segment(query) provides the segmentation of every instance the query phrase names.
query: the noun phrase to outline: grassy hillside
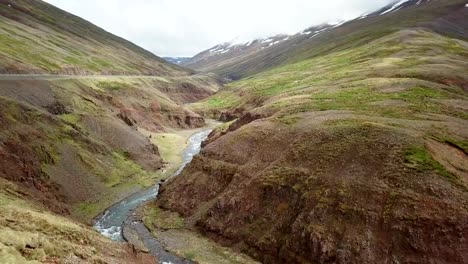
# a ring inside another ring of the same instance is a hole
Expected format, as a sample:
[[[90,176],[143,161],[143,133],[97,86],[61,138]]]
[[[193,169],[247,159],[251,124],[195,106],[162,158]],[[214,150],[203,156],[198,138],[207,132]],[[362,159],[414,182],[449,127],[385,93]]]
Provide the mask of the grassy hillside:
[[[468,59],[468,42],[420,27],[401,30],[389,30],[365,39],[358,38],[339,48],[335,45],[341,39],[329,38],[329,48],[319,52],[314,48],[303,51],[303,60],[277,67],[229,84],[227,88],[191,107],[194,111],[234,122],[220,128],[212,135],[202,152],[180,176],[164,186],[158,206],[178,213],[192,223],[191,227],[225,244],[239,248],[261,261],[269,263],[462,263],[467,261],[468,218],[468,115]],[[430,1],[436,4],[444,1]]]
[[[77,77],[50,76],[46,77],[4,76],[0,78],[1,127],[0,136],[3,170],[0,177],[16,183],[28,193],[31,200],[39,200],[55,212],[66,214],[88,221],[113,202],[152,184],[163,175],[162,170],[165,165],[156,147],[147,136],[146,132],[161,133],[171,129],[194,128],[204,126],[204,119],[182,105],[207,97],[219,88],[219,82],[210,75],[194,75],[189,71],[168,63],[147,51],[88,22],[42,1],[13,1],[1,0],[0,5],[0,73],[53,74],[71,74]],[[89,74],[136,75],[111,77],[85,76]]]
[[[39,73],[129,75],[188,75],[189,71],[167,63],[160,58],[128,41],[111,34],[84,20],[39,0],[28,1],[24,0],[15,1],[7,0],[0,0],[0,73]]]
[[[205,125],[202,117],[184,108],[182,104],[208,96],[212,91],[205,87],[206,77],[200,76],[189,79],[185,77],[88,77],[74,78],[52,77],[47,79],[41,78],[4,77],[0,82],[2,130],[0,136],[3,145],[4,168],[8,168],[1,176],[17,183],[34,194],[32,198],[40,198],[54,210],[65,214],[69,213],[84,220],[88,220],[98,214],[113,202],[122,198],[131,193],[153,184],[164,175],[161,170],[165,165],[156,146],[149,139],[145,132],[161,133],[170,129],[195,128]],[[31,159],[31,168],[21,170],[22,162]],[[27,137],[28,133],[36,136]]]
[[[149,255],[133,251],[128,245],[113,243],[81,224],[53,214],[49,212],[41,205],[29,202],[23,193],[15,186],[0,178],[0,209],[2,213],[0,217],[0,263],[57,263],[61,261],[71,263],[154,263],[154,259]]]
[[[462,40],[467,40],[468,36],[465,30],[468,26],[466,19],[468,10],[465,6],[466,0],[435,0],[431,1],[421,0],[409,0],[402,9],[381,16],[379,11],[364,18],[358,18],[347,22],[337,27],[332,27],[318,34],[299,34],[292,36],[288,40],[268,48],[260,49],[253,53],[248,49],[243,49],[249,52],[220,60],[215,55],[212,59],[197,61],[187,65],[197,70],[216,73],[228,78],[236,80],[282,65],[286,65],[307,59],[356,47],[390,34],[408,28],[420,28]]]
[[[88,226],[76,222],[89,224],[92,219],[114,203],[136,192],[153,185],[159,180],[166,177],[177,161],[162,155],[156,145],[165,146],[161,136],[178,130],[199,128],[205,125],[205,119],[183,106],[207,97],[219,89],[221,83],[210,74],[197,74],[166,62],[145,50],[97,27],[88,22],[41,1],[18,1],[0,0],[0,73],[8,74],[0,77],[0,205],[2,213],[0,220],[0,263],[7,263],[79,263],[154,263],[154,259],[124,244],[113,244]],[[42,76],[14,76],[18,73],[27,74],[46,74]]]

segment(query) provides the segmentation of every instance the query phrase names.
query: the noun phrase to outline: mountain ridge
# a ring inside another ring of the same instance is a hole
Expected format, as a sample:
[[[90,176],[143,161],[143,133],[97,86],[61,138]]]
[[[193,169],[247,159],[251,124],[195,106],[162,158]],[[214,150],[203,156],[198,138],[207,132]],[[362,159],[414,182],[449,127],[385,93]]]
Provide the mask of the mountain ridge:
[[[31,1],[21,0],[17,1],[1,0],[0,6],[2,41],[0,48],[0,57],[2,61],[0,65],[0,73],[39,73],[70,74],[133,75],[165,75],[172,74],[185,75],[194,74],[190,70],[166,63],[163,59],[125,39],[114,35],[95,25],[74,15],[70,14],[43,1]],[[48,40],[44,41],[45,36]]]
[[[452,1],[408,0],[407,1],[397,1],[371,13],[333,25],[322,25],[327,28],[322,32],[315,32],[320,30],[320,25],[306,29],[292,36],[286,41],[265,50],[258,50],[254,52],[223,54],[209,58],[205,57],[209,50],[203,51],[195,56],[183,65],[199,71],[213,72],[227,78],[235,80],[255,74],[267,69],[283,64],[297,61],[305,57],[309,58],[327,49],[331,51],[346,47],[346,42],[353,42],[357,37],[364,43],[380,35],[406,27],[415,27],[422,26],[437,30],[443,23],[445,28],[437,33],[452,35],[462,39],[468,38],[461,25],[468,26],[462,19],[466,2],[462,0]],[[335,47],[331,49],[327,41],[330,37],[335,40]],[[383,20],[388,24],[381,28],[372,25],[381,24]],[[447,22],[455,18],[459,18],[457,23]],[[436,17],[444,20],[444,16],[447,21],[437,21]],[[307,32],[314,32],[314,34],[303,34]],[[398,16],[403,16],[402,20]]]

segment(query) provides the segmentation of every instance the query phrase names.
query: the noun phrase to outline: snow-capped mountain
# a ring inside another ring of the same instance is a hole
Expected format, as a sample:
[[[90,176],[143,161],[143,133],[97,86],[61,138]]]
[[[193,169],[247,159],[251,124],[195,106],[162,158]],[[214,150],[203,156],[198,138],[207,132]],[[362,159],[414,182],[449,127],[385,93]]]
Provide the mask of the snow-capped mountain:
[[[459,13],[468,11],[466,7],[468,0],[398,0],[373,12],[361,15],[351,20],[312,26],[293,35],[278,35],[262,39],[258,39],[243,43],[222,43],[200,53],[181,65],[200,71],[213,72],[232,79],[237,79],[292,60],[301,56],[312,57],[316,54],[337,51],[344,48],[351,42],[355,45],[361,43],[363,44],[374,39],[379,35],[407,27],[427,27],[445,34],[464,34],[460,28],[454,28],[450,20],[456,20],[458,26],[468,24]],[[450,16],[446,15],[454,13]]]

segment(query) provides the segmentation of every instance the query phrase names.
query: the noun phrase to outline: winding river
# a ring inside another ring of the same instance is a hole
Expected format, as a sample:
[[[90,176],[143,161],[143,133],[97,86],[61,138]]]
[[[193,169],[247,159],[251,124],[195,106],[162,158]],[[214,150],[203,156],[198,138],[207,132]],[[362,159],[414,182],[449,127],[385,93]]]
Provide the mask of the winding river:
[[[156,199],[159,189],[159,184],[145,191],[134,194],[108,208],[103,215],[98,218],[94,226],[101,234],[110,238],[116,241],[124,241],[122,230],[125,224],[130,224],[136,231],[148,250],[159,259],[160,263],[192,263],[187,260],[172,254],[164,250],[160,242],[153,237],[148,229],[139,221],[133,221],[132,216],[132,212],[141,204],[151,200]],[[183,153],[181,166],[178,169],[171,177],[174,177],[180,174],[187,164],[191,162],[194,156],[200,152],[201,144],[208,136],[212,129],[207,129],[191,136],[188,140],[188,145]]]

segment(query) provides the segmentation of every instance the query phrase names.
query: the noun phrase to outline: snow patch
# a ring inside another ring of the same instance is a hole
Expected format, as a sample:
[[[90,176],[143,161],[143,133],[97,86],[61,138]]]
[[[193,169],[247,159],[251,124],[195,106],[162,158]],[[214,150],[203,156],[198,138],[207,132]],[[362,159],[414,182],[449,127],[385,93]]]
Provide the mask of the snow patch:
[[[313,35],[308,38],[313,38],[320,34],[321,33],[317,33]]]
[[[216,51],[219,47],[220,46],[215,46],[215,47],[209,50],[209,52],[213,52]]]
[[[343,21],[339,22],[336,24],[332,24],[334,25],[330,28],[335,28],[340,26],[346,23],[348,21]]]
[[[358,20],[366,18],[369,14],[370,13],[367,13],[363,14],[359,17],[356,19]]]
[[[411,0],[401,0],[395,4],[389,9],[379,14],[382,15],[389,13],[393,11],[397,11],[397,10],[402,7],[400,6],[407,2]]]
[[[281,41],[276,41],[274,42],[269,44],[269,46],[272,46],[277,44]]]

